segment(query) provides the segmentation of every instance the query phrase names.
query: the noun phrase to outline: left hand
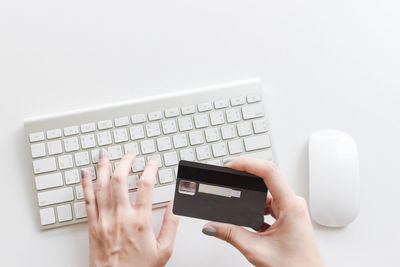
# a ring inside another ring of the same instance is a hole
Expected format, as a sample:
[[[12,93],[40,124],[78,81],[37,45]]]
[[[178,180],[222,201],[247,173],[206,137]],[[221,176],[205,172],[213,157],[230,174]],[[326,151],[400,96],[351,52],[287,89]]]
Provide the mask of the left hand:
[[[128,195],[127,177],[136,156],[132,154],[124,156],[110,179],[109,161],[107,153],[104,149],[98,163],[96,192],[94,192],[92,181],[88,172],[82,173],[82,182],[85,198],[88,221],[90,248],[90,266],[164,266],[171,256],[179,218],[172,213],[172,203],[167,207],[160,233],[156,239],[152,229],[152,209],[153,189],[158,167],[157,160],[149,160],[139,181],[135,205],[131,205]]]

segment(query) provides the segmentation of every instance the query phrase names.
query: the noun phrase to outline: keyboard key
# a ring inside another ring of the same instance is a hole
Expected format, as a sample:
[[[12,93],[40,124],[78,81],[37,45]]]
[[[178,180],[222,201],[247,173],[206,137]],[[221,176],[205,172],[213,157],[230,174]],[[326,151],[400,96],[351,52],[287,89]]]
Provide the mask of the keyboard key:
[[[128,154],[135,153],[136,155],[139,154],[139,150],[138,145],[136,142],[132,142],[130,143],[124,144],[125,155],[126,154]]]
[[[162,121],[162,126],[164,135],[165,134],[175,133],[177,132],[177,128],[175,120],[164,120],[166,121]]]
[[[146,154],[153,153],[156,151],[155,144],[153,139],[149,139],[147,140],[141,141],[140,143],[142,154]]]
[[[62,153],[62,145],[61,140],[55,140],[57,141],[52,141],[47,143],[47,147],[49,155],[53,155]]]
[[[51,208],[40,209],[40,215],[41,225],[45,225],[54,224],[55,222],[55,217],[54,208],[50,207]]]
[[[128,190],[136,189],[138,187],[137,184],[139,180],[139,175],[135,174],[131,175],[129,175],[127,180],[128,186]]]
[[[267,148],[271,146],[270,140],[268,135],[266,134],[264,135],[258,135],[250,137],[248,137],[244,139],[244,143],[246,151],[250,151],[259,149],[263,148]]]
[[[195,113],[196,109],[195,111],[195,106],[193,105],[186,105],[188,106],[183,106],[181,109],[182,115],[186,115]]]
[[[247,101],[248,103],[252,103],[261,101],[261,96],[259,95],[248,95],[247,97]]]
[[[72,213],[71,206],[70,204],[67,204],[63,205],[57,206],[57,209],[58,221],[61,222],[72,220]]]
[[[221,161],[218,159],[215,159],[207,161],[207,164],[218,166],[221,166]]]
[[[212,145],[213,156],[215,157],[219,157],[227,155],[227,151],[225,142],[220,142]]]
[[[74,205],[74,209],[75,217],[78,219],[87,217],[86,209],[85,204],[85,202],[81,201],[83,202],[75,202]]]
[[[144,157],[137,157],[134,162],[132,166],[132,172],[136,172],[143,171],[145,166],[145,161]]]
[[[254,133],[261,133],[266,132],[268,131],[268,127],[267,123],[265,119],[258,119],[253,121],[253,125]]]
[[[265,160],[273,161],[273,157],[272,150],[270,149],[266,150],[261,150],[256,152],[245,154],[240,155],[242,156],[251,157],[260,159]]]
[[[186,148],[188,149],[183,149],[179,151],[180,155],[180,159],[183,160],[191,161],[195,161],[195,158],[194,153],[192,148]]]
[[[163,151],[168,150],[172,148],[172,146],[171,142],[170,137],[166,136],[164,137],[158,138],[157,141],[157,147],[159,151]]]
[[[238,135],[241,137],[245,136],[250,135],[252,134],[252,130],[250,122],[242,122],[237,124]]]
[[[78,170],[79,169],[73,169],[64,172],[65,181],[67,185],[77,183],[79,183],[81,179],[80,174]]]
[[[196,151],[197,157],[198,160],[202,160],[211,158],[211,155],[210,150],[208,145],[206,145],[202,146],[196,147]]]
[[[125,126],[129,125],[129,119],[126,115],[125,117],[120,117],[115,119],[114,122],[115,126],[118,127]]]
[[[206,103],[202,103],[198,104],[198,110],[199,112],[203,112],[208,111],[212,109],[212,105],[211,102],[204,102]]]
[[[251,105],[247,105],[242,107],[242,111],[243,119],[249,119],[256,118],[264,116],[264,110],[262,104],[255,104]]]
[[[96,130],[96,127],[94,122],[89,123],[83,124],[81,126],[81,131],[82,133],[86,133],[91,132]]]
[[[225,140],[226,139],[230,139],[236,137],[236,133],[234,125],[229,125],[221,127],[222,138]]]
[[[76,187],[75,185],[75,191],[76,199],[78,199],[79,200],[84,198],[84,194],[83,189],[81,185],[77,185]]]
[[[146,124],[146,132],[148,137],[152,137],[157,136],[161,134],[161,129],[160,131],[159,123],[155,122],[157,123],[150,123]]]
[[[213,111],[215,112],[211,112],[210,115],[211,125],[215,126],[216,125],[224,124],[225,122],[224,116],[222,111]]]
[[[153,188],[153,199],[152,203],[155,204],[166,202],[172,200],[174,196],[175,184],[175,183],[172,184]],[[130,192],[128,193],[129,199],[131,204],[135,204],[137,191],[133,191],[135,192]]]
[[[35,142],[44,140],[44,132],[37,132],[29,134],[29,136],[30,142]]]
[[[79,150],[79,144],[78,139],[77,137],[74,137],[70,138],[64,139],[64,148],[66,152],[69,152]]]
[[[243,97],[234,97],[230,99],[231,105],[232,106],[236,106],[241,105],[245,103],[245,98]]]
[[[96,178],[96,174],[95,167],[93,166],[88,166],[90,167],[81,168],[81,170],[87,171],[89,174],[92,180],[95,180]]]
[[[96,163],[98,162],[99,150],[100,149],[94,149],[92,150],[91,151],[92,163]]]
[[[168,118],[175,117],[179,115],[179,109],[176,107],[172,108],[166,109],[164,113],[166,118]]]
[[[86,134],[88,135],[83,135],[79,138],[81,138],[81,144],[83,149],[91,148],[96,146],[96,143],[94,134]]]
[[[117,146],[112,146],[108,148],[109,159],[112,160],[121,159],[123,156],[122,147],[119,145],[115,145]]]
[[[147,157],[147,161],[152,160],[150,159],[154,159],[158,161],[158,167],[160,168],[162,167],[162,163],[161,156],[160,154],[153,154]]]
[[[134,114],[136,115],[132,115],[131,118],[132,124],[136,124],[141,123],[146,121],[146,118],[145,114]]]
[[[142,125],[138,125],[136,126],[130,127],[130,135],[132,140],[135,140],[144,138],[145,134],[144,136],[144,130]]]
[[[164,162],[165,166],[170,166],[178,164],[178,160],[177,153],[175,151],[171,151],[173,152],[164,153]]]
[[[114,139],[115,143],[119,143],[128,141],[129,137],[128,136],[127,129],[125,128],[119,128],[121,129],[116,129],[113,131],[114,135]]]
[[[46,155],[45,143],[36,143],[31,145],[31,152],[32,158],[36,158],[41,157]]]
[[[203,128],[209,126],[208,115],[209,114],[201,114],[194,116],[195,127],[198,128]]]
[[[208,142],[212,142],[220,140],[220,136],[218,128],[209,128],[211,129],[206,129],[205,131],[206,141]]]
[[[52,158],[48,158],[36,160],[33,161],[33,165],[34,173],[37,174],[53,171],[57,170],[56,166],[56,162],[54,157],[50,157]]]
[[[190,143],[191,145],[195,145],[204,143],[204,137],[202,131],[192,131],[194,132],[189,132],[189,137]]]
[[[191,117],[182,117],[184,118],[179,118],[178,120],[179,130],[181,131],[185,131],[193,129],[193,125]]]
[[[101,132],[97,133],[97,135],[98,145],[101,146],[110,145],[112,143],[111,132],[109,131],[103,131],[105,132]]]
[[[70,127],[65,127],[64,130],[64,135],[67,136],[75,135],[79,133],[79,129],[78,126],[68,126]]]
[[[227,109],[226,111],[227,121],[230,123],[240,121],[241,119],[240,113],[239,109]]]
[[[35,179],[36,189],[39,190],[56,187],[64,185],[63,184],[62,174],[58,172],[56,173],[47,174],[45,175],[35,176]]]
[[[75,162],[76,166],[81,166],[86,165],[90,163],[88,151],[84,151],[82,152],[75,153]]]
[[[73,164],[72,155],[63,155],[58,157],[58,164],[60,169],[65,169],[73,167]]]
[[[228,146],[230,154],[235,154],[243,152],[242,141],[239,139],[231,141],[228,142]]]
[[[163,169],[158,171],[158,173],[160,184],[164,184],[166,183],[173,182],[174,180],[172,169],[167,168],[169,169]]]
[[[99,130],[109,129],[112,128],[113,124],[112,126],[112,121],[110,120],[101,120],[103,121],[99,121],[97,124],[99,125],[97,125]]]
[[[174,135],[173,138],[174,147],[177,148],[186,147],[188,145],[187,140],[187,138],[185,134],[176,134],[178,135]]]
[[[215,109],[219,109],[223,108],[228,107],[229,103],[228,104],[228,99],[221,99],[214,101],[214,105]]]
[[[65,188],[59,189],[43,192],[38,193],[38,200],[39,206],[44,206],[68,201],[72,201],[74,198],[72,187],[67,187]]]
[[[47,138],[48,139],[52,139],[61,137],[62,134],[61,129],[51,129],[53,130],[49,130],[46,132]]]
[[[162,112],[160,111],[156,111],[148,113],[148,117],[149,121],[152,121],[162,119]]]

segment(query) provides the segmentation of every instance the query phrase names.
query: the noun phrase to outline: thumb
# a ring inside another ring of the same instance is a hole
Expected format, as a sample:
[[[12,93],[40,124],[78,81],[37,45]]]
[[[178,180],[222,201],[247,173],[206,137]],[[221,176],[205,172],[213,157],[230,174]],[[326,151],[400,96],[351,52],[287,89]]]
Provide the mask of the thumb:
[[[256,234],[249,231],[242,227],[230,224],[213,222],[205,224],[202,230],[203,233],[210,236],[214,236],[229,243],[239,250],[246,258],[251,251],[251,247],[254,247],[256,240]]]

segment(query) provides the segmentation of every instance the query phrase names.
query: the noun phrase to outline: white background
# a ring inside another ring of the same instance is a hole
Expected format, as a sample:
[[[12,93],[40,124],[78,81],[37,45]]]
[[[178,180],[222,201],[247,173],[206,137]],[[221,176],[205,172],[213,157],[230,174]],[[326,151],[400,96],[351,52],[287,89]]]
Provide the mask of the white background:
[[[351,134],[359,145],[362,185],[361,211],[355,222],[343,229],[329,229],[315,226],[316,236],[328,266],[399,266],[400,204],[400,140],[400,2],[396,0],[276,1],[214,1],[139,1],[127,0],[108,1],[0,0],[0,110],[1,122],[0,141],[1,187],[0,266],[88,266],[88,243],[85,224],[44,232],[38,230],[28,149],[24,142],[23,119],[27,117],[196,87],[257,76],[261,77],[268,94],[268,105],[277,154],[282,172],[297,193],[307,198],[308,193],[307,140],[312,131],[323,128],[341,129]],[[246,266],[246,261],[235,249],[219,240],[204,236],[200,232],[203,221],[182,219],[174,252],[168,266]],[[159,226],[162,210],[155,212],[155,229]]]

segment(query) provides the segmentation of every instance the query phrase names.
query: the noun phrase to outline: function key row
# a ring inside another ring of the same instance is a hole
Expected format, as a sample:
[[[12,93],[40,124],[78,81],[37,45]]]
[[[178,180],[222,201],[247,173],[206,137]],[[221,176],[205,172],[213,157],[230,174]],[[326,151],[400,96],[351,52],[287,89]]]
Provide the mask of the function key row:
[[[220,109],[228,107],[230,102],[230,106],[237,106],[245,104],[245,97],[235,97],[228,99],[221,99],[214,101],[214,105],[210,102],[201,103],[197,105],[198,112],[204,112],[212,110],[213,105],[215,109]],[[64,136],[70,136],[79,134],[79,132],[84,133],[92,132],[96,130],[96,124],[92,122],[83,124],[80,127],[76,126],[70,126],[63,129]],[[48,140],[62,137],[62,133],[61,129],[52,129],[45,132]],[[164,114],[165,118],[170,118],[180,116],[179,108],[175,107],[164,110]],[[104,120],[97,122],[97,130],[111,129],[113,126],[112,120]],[[30,143],[44,140],[45,136],[44,132],[37,132],[29,134]],[[129,116],[115,118],[114,123],[115,127],[125,126],[129,125]],[[131,120],[132,124],[136,124],[146,122],[146,114],[136,114],[131,116]],[[187,105],[182,107],[180,111],[182,115],[187,115],[196,113],[196,109],[195,105]],[[161,111],[155,111],[147,114],[148,120],[153,121],[162,119],[163,115]],[[257,95],[249,95],[246,97],[247,103],[252,103],[261,101],[261,97]]]

